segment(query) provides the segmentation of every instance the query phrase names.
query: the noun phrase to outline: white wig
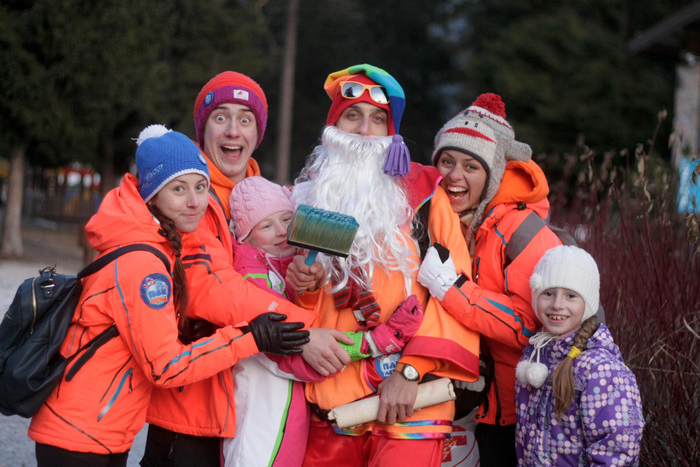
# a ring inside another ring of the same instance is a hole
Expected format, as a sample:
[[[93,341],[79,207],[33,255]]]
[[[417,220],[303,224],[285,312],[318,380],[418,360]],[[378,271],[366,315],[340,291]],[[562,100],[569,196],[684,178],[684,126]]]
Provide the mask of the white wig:
[[[298,204],[307,204],[311,206],[352,216],[358,221],[359,228],[347,259],[338,258],[330,259],[324,255],[319,256],[337,285],[332,291],[342,290],[350,277],[365,288],[369,288],[377,264],[388,272],[400,271],[405,278],[407,294],[410,294],[412,273],[418,266],[416,262],[410,260],[411,252],[408,246],[409,239],[403,230],[411,219],[412,213],[402,182],[394,177],[384,174],[382,167],[392,137],[361,136],[347,133],[329,125],[322,133],[322,145],[315,148],[295,186],[293,194]]]

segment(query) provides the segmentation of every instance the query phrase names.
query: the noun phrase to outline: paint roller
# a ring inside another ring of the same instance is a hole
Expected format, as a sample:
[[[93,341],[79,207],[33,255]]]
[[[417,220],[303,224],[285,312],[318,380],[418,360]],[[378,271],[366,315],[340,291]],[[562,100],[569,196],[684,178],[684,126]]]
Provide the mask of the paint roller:
[[[312,265],[319,251],[330,255],[346,258],[348,255],[358,229],[359,225],[354,217],[335,212],[312,207],[301,203],[296,210],[288,229],[288,243],[297,247],[311,250],[304,263],[308,266]]]

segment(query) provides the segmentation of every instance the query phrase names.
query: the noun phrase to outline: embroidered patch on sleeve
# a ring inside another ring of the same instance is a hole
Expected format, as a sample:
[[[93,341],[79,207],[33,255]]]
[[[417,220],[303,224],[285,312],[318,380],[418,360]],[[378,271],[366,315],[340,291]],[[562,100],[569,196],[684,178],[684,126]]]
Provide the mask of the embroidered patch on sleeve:
[[[164,274],[160,273],[155,273],[149,275],[144,278],[141,284],[140,291],[141,297],[146,305],[154,309],[162,309],[170,302],[171,286],[170,278]]]

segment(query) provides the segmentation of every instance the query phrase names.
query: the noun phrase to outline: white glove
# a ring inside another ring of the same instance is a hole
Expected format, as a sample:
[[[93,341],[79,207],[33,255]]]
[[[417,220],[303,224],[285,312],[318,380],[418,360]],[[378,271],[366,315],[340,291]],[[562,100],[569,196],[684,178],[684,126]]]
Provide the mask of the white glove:
[[[438,243],[434,243],[436,245],[429,248],[422,262],[418,275],[418,280],[421,284],[429,289],[431,295],[442,301],[449,289],[458,278],[455,266],[449,254],[449,250]],[[447,258],[443,261],[438,250],[439,248],[442,252],[442,256]]]

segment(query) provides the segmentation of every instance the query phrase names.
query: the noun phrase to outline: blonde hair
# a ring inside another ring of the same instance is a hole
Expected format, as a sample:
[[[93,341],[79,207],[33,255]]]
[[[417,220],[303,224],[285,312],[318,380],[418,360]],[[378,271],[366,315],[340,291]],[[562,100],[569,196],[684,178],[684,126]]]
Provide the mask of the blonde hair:
[[[555,370],[552,379],[552,383],[555,400],[555,411],[556,415],[559,419],[564,415],[571,405],[573,401],[574,389],[573,361],[579,353],[584,351],[591,336],[597,331],[599,324],[597,317],[594,315],[583,322],[581,326],[574,336],[572,351],[561,361]],[[579,351],[574,353],[574,348]]]

